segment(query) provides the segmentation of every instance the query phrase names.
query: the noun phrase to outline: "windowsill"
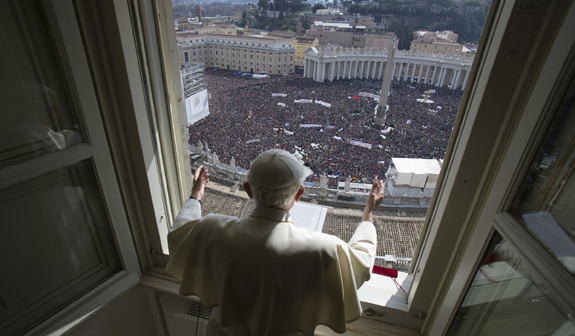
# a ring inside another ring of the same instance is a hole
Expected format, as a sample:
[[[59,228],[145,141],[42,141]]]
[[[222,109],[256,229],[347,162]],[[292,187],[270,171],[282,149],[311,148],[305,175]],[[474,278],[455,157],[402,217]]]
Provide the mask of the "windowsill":
[[[364,283],[358,291],[359,298],[362,303],[367,303],[383,307],[395,309],[407,312],[408,311],[408,307],[404,293],[399,289],[390,277],[386,277],[378,274],[372,274],[370,280]],[[412,276],[404,272],[398,272],[398,277],[396,280],[407,293],[411,284]]]
[[[395,284],[391,278],[376,274],[372,274],[371,279],[363,284],[358,291],[358,295],[361,303],[393,309],[404,312],[408,312],[408,306],[405,299],[405,296],[401,290],[397,288]],[[160,267],[152,267],[141,277],[141,284],[154,290],[175,295],[180,295],[179,290],[180,284],[165,273],[164,269]],[[412,276],[404,272],[398,272],[398,276],[397,281],[405,291],[409,291],[409,287],[411,283]],[[188,296],[193,300],[197,300],[196,296]]]
[[[405,304],[403,293],[395,287],[392,279],[376,274],[372,274],[372,278],[362,286],[358,292],[362,306],[369,305],[377,305],[403,313],[407,312],[407,304]],[[389,336],[393,335],[420,336],[422,335],[416,330],[405,327],[396,322],[391,323],[384,321],[377,317],[367,317],[363,313],[360,318],[352,323],[348,323],[345,335],[358,335]],[[151,267],[146,274],[144,274],[140,280],[140,284],[155,291],[176,296],[180,296],[179,291],[180,284],[175,280],[166,275],[161,267]],[[335,336],[339,335],[326,326],[320,325],[316,328],[315,336]],[[404,286],[410,283],[411,276],[403,272],[399,272],[397,280],[407,291],[409,289]],[[195,296],[185,296],[189,300],[199,302],[199,299]]]

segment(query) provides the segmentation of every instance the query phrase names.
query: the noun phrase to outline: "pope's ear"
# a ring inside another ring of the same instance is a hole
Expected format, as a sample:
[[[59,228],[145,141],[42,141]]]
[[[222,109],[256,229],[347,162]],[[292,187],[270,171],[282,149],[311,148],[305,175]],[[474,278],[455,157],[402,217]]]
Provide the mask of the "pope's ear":
[[[303,195],[305,190],[305,186],[304,185],[300,185],[299,189],[295,196],[295,201],[299,201],[299,200]]]
[[[247,181],[243,183],[244,190],[245,190],[248,195],[250,199],[253,199],[253,195],[251,191],[251,189],[248,182]]]

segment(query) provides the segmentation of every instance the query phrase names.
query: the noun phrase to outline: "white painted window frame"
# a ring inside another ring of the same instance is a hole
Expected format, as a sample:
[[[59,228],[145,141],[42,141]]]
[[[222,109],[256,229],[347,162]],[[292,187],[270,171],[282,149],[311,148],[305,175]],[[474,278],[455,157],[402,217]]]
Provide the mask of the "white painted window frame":
[[[138,259],[134,246],[114,168],[110,151],[93,85],[92,79],[84,52],[83,45],[72,2],[68,0],[52,0],[42,2],[49,18],[48,23],[56,34],[55,40],[60,39],[63,53],[60,59],[73,86],[72,92],[77,103],[76,116],[83,132],[83,143],[4,168],[0,170],[0,188],[5,188],[57,170],[87,159],[91,160],[101,193],[102,200],[108,215],[117,250],[124,269],[56,313],[26,333],[26,335],[42,335],[61,334],[92,315],[106,303],[113,300],[135,285],[139,283],[141,275]]]
[[[457,265],[453,279],[444,297],[434,322],[428,329],[430,335],[441,335],[446,333],[477,270],[478,265],[494,232],[499,232],[514,249],[529,268],[542,282],[550,292],[562,312],[575,317],[575,279],[555,257],[539,243],[533,235],[507,212],[517,194],[523,186],[525,177],[537,153],[552,119],[561,103],[575,73],[575,34],[575,7],[572,3],[564,8],[567,13],[563,23],[542,65],[530,92],[517,106],[514,114],[519,117],[514,121],[510,121],[509,134],[501,134],[501,151],[498,156],[499,161],[492,171],[492,177],[488,182],[487,194],[483,195],[484,206],[475,214],[476,226],[469,235],[468,244],[460,250],[463,255]],[[544,38],[550,39],[551,35]]]
[[[428,231],[423,239],[421,251],[414,263],[414,284],[409,294],[408,310],[390,309],[386,307],[375,307],[376,313],[383,316],[375,316],[370,319],[399,325],[418,330],[422,328],[424,334],[432,334],[448,324],[457,306],[449,303],[445,298],[458,300],[462,297],[463,289],[453,292],[458,288],[456,282],[451,283],[449,290],[450,295],[444,294],[439,295],[442,302],[430,311],[413,309],[412,302],[420,300],[422,306],[431,305],[438,300],[436,291],[425,293],[416,289],[422,284],[417,281],[427,272],[431,272],[426,266],[451,262],[447,260],[438,260],[431,255],[435,234],[440,233],[443,215],[451,210],[445,200],[451,195],[456,184],[465,182],[460,180],[461,176],[476,173],[461,168],[461,162],[464,158],[462,150],[468,146],[469,134],[476,121],[479,105],[487,78],[479,77],[479,73],[489,73],[499,50],[502,35],[515,1],[495,1],[491,17],[492,25],[487,33],[489,37],[483,37],[483,54],[477,56],[479,62],[474,67],[465,101],[462,110],[460,125],[456,127],[450,150],[453,154],[451,159],[445,163],[445,172],[440,179],[441,186],[432,205],[433,216],[428,219]],[[185,199],[191,185],[182,159],[185,155],[187,139],[187,133],[180,127],[183,114],[182,96],[179,81],[174,80],[178,71],[177,50],[175,43],[175,32],[164,28],[169,26],[165,22],[172,22],[171,1],[159,0],[154,2],[145,0],[134,0],[137,5],[137,13],[131,13],[123,2],[115,1],[117,22],[119,27],[133,24],[132,20],[140,20],[144,22],[141,27],[146,40],[152,35],[155,45],[145,45],[148,68],[142,71],[148,71],[156,110],[153,114],[157,119],[151,123],[156,123],[159,135],[154,141],[160,144],[164,170],[160,175],[165,174],[165,180],[159,186],[168,189],[171,217],[179,210],[178,203]],[[162,236],[163,226],[152,229],[146,226],[149,240],[158,239],[158,235]],[[135,39],[126,37],[125,47],[138,54]],[[133,77],[144,76],[141,69],[134,69],[126,65]],[[465,258],[477,262],[480,253],[474,255],[467,252]],[[440,312],[431,321],[427,316],[434,309]],[[166,113],[170,116],[168,120],[160,120]],[[467,192],[473,194],[477,190],[476,186]],[[165,251],[165,245],[161,244],[160,253]],[[146,150],[153,153],[153,145]],[[455,236],[459,233],[452,230],[451,234]],[[162,51],[159,56],[153,56],[158,51]],[[167,162],[173,158],[173,165]],[[137,93],[139,88],[132,88]],[[470,244],[466,251],[472,249]],[[480,243],[485,245],[485,240]]]

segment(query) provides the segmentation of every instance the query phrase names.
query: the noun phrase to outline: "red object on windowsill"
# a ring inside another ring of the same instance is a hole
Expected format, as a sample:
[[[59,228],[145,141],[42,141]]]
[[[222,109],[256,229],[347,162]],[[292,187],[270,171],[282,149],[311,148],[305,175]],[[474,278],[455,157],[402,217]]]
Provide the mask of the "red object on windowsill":
[[[394,269],[378,266],[375,265],[373,268],[372,273],[378,274],[389,277],[394,278],[394,279],[398,277],[398,271]]]
[[[397,287],[403,292],[406,297],[407,293],[396,280],[398,276],[398,271],[394,269],[374,265],[373,268],[372,273],[378,274],[392,278],[392,279]]]

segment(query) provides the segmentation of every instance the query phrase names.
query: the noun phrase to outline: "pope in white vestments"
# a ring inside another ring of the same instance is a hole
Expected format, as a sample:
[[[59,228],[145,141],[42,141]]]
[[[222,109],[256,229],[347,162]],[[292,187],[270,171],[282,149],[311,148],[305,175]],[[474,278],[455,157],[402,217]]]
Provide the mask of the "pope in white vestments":
[[[362,313],[356,290],[370,278],[376,251],[376,232],[372,223],[374,212],[383,199],[383,182],[374,183],[364,211],[362,222],[358,225],[351,240],[347,243],[334,236],[306,230],[293,225],[288,211],[303,193],[305,187],[301,184],[310,172],[292,154],[279,150],[270,150],[263,153],[253,162],[244,187],[249,196],[255,200],[256,207],[248,217],[240,219],[235,217],[220,215],[201,216],[201,200],[209,174],[202,166],[196,171],[191,199],[185,202],[168,236],[170,259],[166,271],[181,282],[180,291],[181,295],[197,295],[203,306],[215,308],[208,324],[208,335],[252,336],[283,335],[313,335],[317,325],[322,324],[339,333],[346,332],[345,323],[355,321]]]

